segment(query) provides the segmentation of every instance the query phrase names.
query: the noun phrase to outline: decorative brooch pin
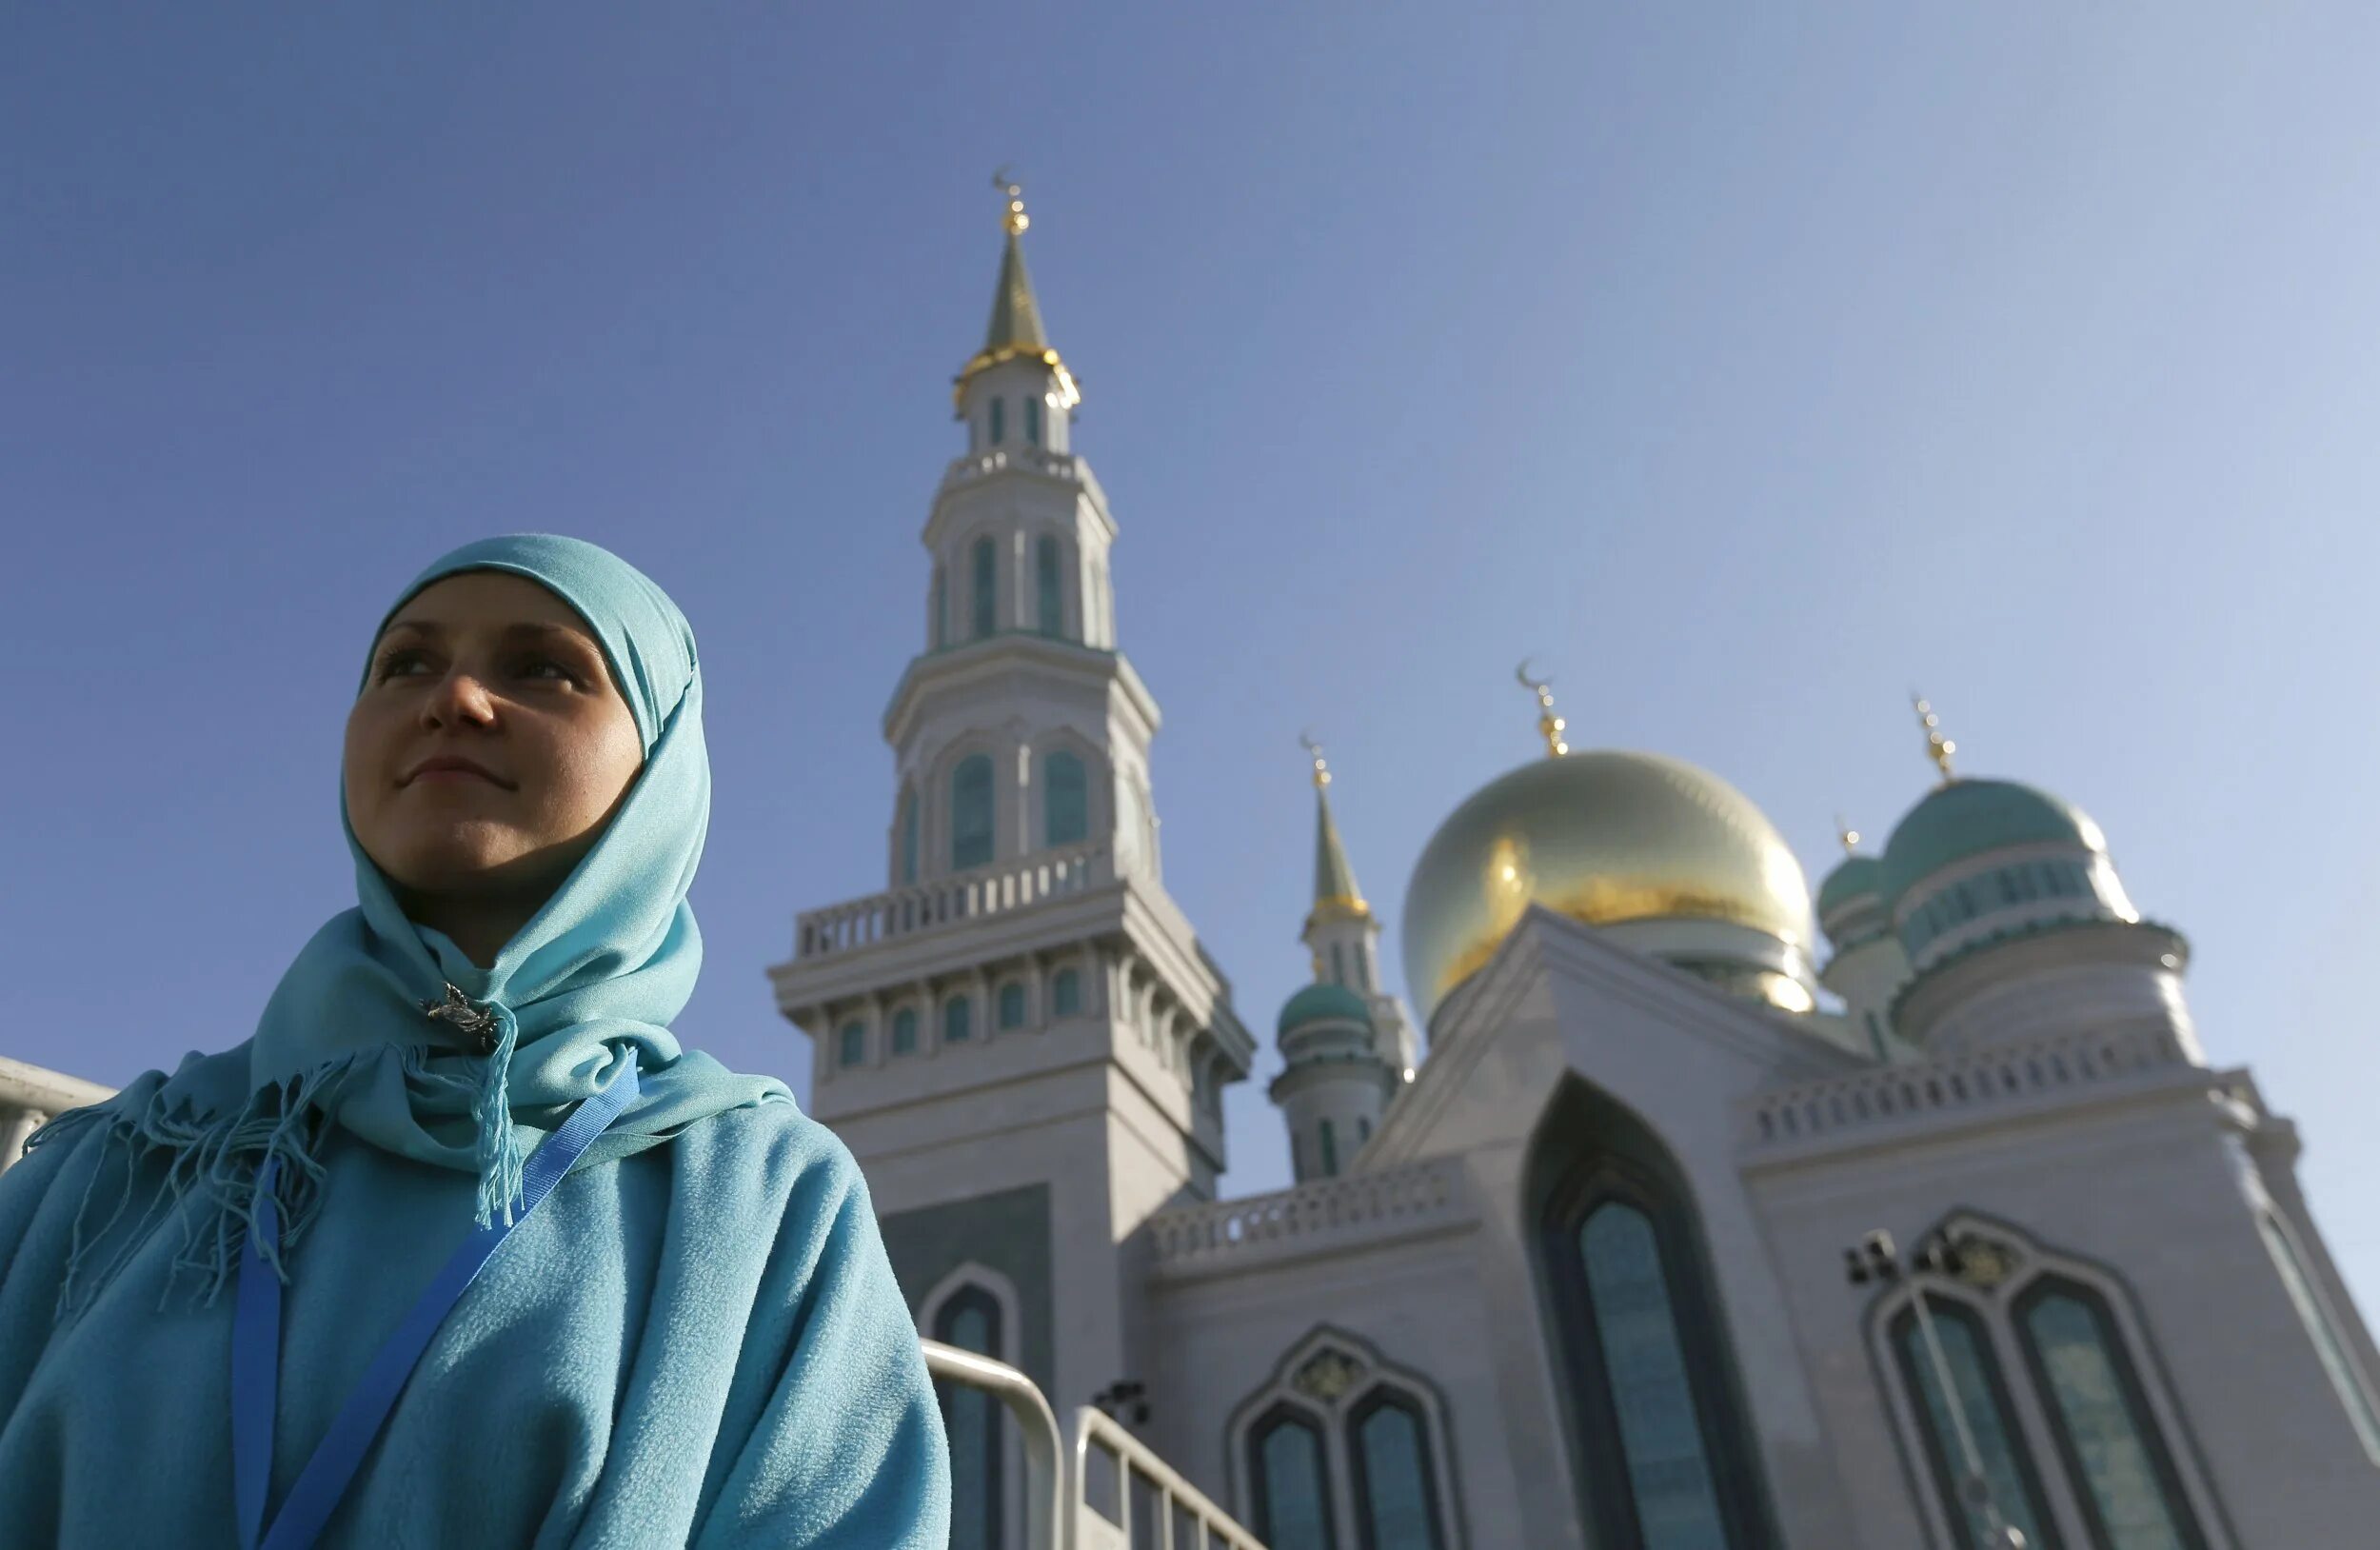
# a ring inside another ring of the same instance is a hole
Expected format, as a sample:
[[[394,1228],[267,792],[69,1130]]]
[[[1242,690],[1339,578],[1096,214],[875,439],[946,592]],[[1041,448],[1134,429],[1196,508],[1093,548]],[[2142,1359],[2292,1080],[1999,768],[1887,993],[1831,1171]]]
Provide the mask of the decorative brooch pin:
[[[476,1042],[475,1052],[483,1056],[493,1054],[498,1043],[498,1020],[492,1011],[473,1001],[450,983],[444,985],[445,998],[423,1001],[419,1005],[430,1020],[447,1022],[457,1032]]]

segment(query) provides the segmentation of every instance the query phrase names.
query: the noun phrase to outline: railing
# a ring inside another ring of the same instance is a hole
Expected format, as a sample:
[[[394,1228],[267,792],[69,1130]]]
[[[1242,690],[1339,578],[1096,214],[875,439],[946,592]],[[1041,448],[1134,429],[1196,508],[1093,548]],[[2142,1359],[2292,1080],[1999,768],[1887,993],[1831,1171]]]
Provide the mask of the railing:
[[[1012,1366],[941,1342],[922,1341],[928,1374],[938,1381],[976,1388],[1001,1401],[1018,1425],[1026,1468],[1024,1550],[1266,1550],[1262,1543],[1118,1423],[1099,1410],[1086,1407],[1078,1413],[1073,1449],[1063,1451],[1053,1410],[1032,1381]]]
[[[1434,1159],[1398,1168],[1311,1182],[1274,1194],[1167,1211],[1151,1220],[1156,1269],[1175,1270],[1275,1244],[1323,1244],[1381,1230],[1395,1232],[1466,1220],[1468,1208],[1460,1187],[1461,1163],[1457,1159]]]
[[[1077,1488],[1067,1550],[1264,1550],[1262,1543],[1104,1412],[1085,1406],[1078,1415],[1072,1470]]]
[[[949,924],[1021,908],[1046,899],[1082,891],[1116,878],[1112,855],[1105,844],[1095,844],[980,868],[803,913],[797,917],[796,958],[821,958],[925,932]]]
[[[1760,1146],[1791,1144],[1891,1122],[2014,1105],[2063,1091],[2192,1064],[2175,1034],[2167,1027],[2147,1027],[2112,1033],[2078,1034],[1978,1051],[1915,1065],[1889,1066],[1764,1094],[1746,1103],[1748,1141]]]
[[[1027,447],[988,450],[957,458],[948,467],[942,483],[945,488],[962,485],[1001,472],[1013,470],[1069,480],[1081,479],[1081,465],[1074,455]]]

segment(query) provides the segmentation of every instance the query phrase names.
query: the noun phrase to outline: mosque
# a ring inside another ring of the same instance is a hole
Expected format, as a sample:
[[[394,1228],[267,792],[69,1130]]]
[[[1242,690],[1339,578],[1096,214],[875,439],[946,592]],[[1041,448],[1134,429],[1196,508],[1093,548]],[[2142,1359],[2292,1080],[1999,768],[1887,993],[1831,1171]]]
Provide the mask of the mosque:
[[[2380,1514],[2380,1357],[2297,1186],[2293,1124],[2269,1111],[2248,1072],[2207,1065],[2185,998],[2186,939],[2133,906],[2096,825],[2041,788],[1958,772],[1953,745],[1919,706],[1940,779],[1873,854],[1853,849],[1812,894],[1794,854],[1750,799],[1713,774],[1661,754],[1572,748],[1540,684],[1542,753],[1462,801],[1428,840],[1397,916],[1412,1011],[1384,986],[1382,914],[1357,881],[1316,752],[1314,882],[1301,934],[1315,970],[1273,1023],[1283,1068],[1268,1088],[1292,1141],[1296,1183],[1267,1196],[1221,1201],[1223,1087],[1250,1076],[1257,1041],[1164,880],[1151,762],[1160,706],[1119,646],[1107,498],[1070,437],[1079,387],[1046,335],[1021,246],[1027,217],[1013,187],[989,334],[955,384],[966,449],[942,471],[927,514],[920,648],[902,669],[882,724],[894,756],[882,889],[799,914],[791,956],[768,969],[779,1009],[812,1039],[812,1109],[859,1158],[922,1334],[1021,1368],[1059,1408],[1099,1405],[1277,1550],[2312,1550],[2371,1543]],[[1026,1550],[1020,1437],[979,1393],[947,1396],[961,1548]],[[0,1061],[0,1136],[96,1088]],[[1166,1525],[1130,1525],[1112,1543],[1163,1544]]]
[[[1257,1041],[1164,880],[1151,771],[1160,707],[1119,646],[1108,501],[1070,437],[1079,387],[1046,335],[1021,248],[1025,210],[1012,187],[989,333],[955,384],[966,448],[942,473],[926,516],[921,649],[902,669],[882,723],[893,758],[883,890],[799,915],[793,956],[770,970],[780,1009],[814,1041],[813,1109],[859,1157],[922,1333],[1017,1364],[1059,1404],[1119,1407],[1143,1441],[1278,1550],[1900,1550],[2024,1544],[2080,1550],[2255,1550],[2370,1544],[2380,1515],[2380,1360],[2294,1179],[2297,1135],[2243,1071],[2209,1068],[2185,998],[2186,939],[2133,906],[2095,824],[2036,786],[1962,774],[1932,713],[1918,706],[1940,779],[1874,852],[1841,859],[1816,890],[1761,810],[1719,777],[1661,754],[1572,748],[1540,684],[1544,752],[1461,802],[1424,846],[1397,921],[1416,1018],[1384,987],[1381,919],[1341,844],[1318,752],[1314,890],[1301,933],[1315,970],[1273,1024],[1283,1067],[1268,1088],[1291,1138],[1297,1183],[1273,1195],[1220,1201],[1222,1088],[1250,1075]],[[963,1394],[950,1407],[961,1546],[1021,1546],[1012,1440]]]

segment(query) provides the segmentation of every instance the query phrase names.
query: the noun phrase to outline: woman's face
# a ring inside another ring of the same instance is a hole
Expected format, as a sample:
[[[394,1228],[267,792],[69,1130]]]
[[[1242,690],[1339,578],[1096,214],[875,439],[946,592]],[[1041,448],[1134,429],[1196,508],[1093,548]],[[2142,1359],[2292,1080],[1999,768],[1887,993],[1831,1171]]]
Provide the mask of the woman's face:
[[[344,781],[348,820],[364,848],[411,908],[425,902],[516,902],[533,912],[592,846],[641,767],[643,753],[633,714],[611,680],[601,646],[576,612],[542,586],[504,572],[466,572],[434,582],[406,604],[374,645],[367,683],[351,709],[345,739]]]

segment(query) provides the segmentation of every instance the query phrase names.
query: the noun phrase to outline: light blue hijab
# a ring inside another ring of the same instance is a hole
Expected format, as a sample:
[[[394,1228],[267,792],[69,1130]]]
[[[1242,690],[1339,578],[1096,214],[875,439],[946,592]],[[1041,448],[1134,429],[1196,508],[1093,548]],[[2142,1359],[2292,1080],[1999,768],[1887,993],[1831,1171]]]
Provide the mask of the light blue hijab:
[[[707,1117],[753,1104],[793,1102],[782,1082],[732,1073],[704,1053],[684,1051],[668,1027],[694,989],[703,953],[688,893],[708,828],[709,785],[696,642],[684,616],[655,583],[605,548],[573,538],[528,533],[483,540],[442,556],[407,586],[380,626],[433,582],[466,571],[498,571],[535,581],[576,610],[596,636],[638,727],[645,763],[603,836],[537,913],[483,970],[441,932],[412,924],[342,813],[360,902],[323,925],[282,977],[248,1043],[213,1057],[195,1055],[148,1093],[62,1118],[54,1131],[103,1119],[136,1154],[167,1150],[171,1198],[205,1186],[221,1207],[195,1220],[181,1258],[209,1301],[221,1290],[255,1205],[254,1181],[267,1155],[280,1159],[275,1192],[284,1225],[275,1264],[301,1240],[319,1202],[323,1125],[335,1124],[389,1153],[479,1175],[478,1222],[511,1214],[525,1154],[579,1102],[605,1086],[632,1047],[640,1063],[641,1096],[579,1162],[582,1169],[645,1149]],[[493,1048],[426,1011],[451,999],[451,986],[487,1024]],[[111,1267],[91,1278],[77,1258],[60,1295],[62,1314],[89,1299]],[[113,1222],[94,1222],[77,1242],[96,1242]]]

